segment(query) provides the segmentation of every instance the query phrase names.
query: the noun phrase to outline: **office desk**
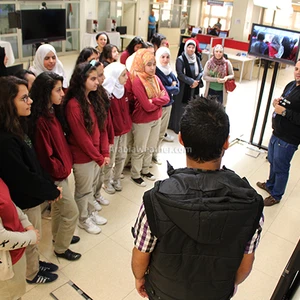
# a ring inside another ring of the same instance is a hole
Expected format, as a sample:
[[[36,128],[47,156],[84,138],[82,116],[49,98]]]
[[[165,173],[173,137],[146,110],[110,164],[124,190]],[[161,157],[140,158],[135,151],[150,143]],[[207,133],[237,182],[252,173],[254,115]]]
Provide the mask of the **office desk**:
[[[5,48],[5,52],[7,57],[8,57],[7,67],[12,66],[14,64],[15,60],[14,54],[12,48],[11,44],[9,42],[0,40],[0,46],[4,48]]]
[[[81,45],[81,49],[82,49],[86,47],[95,47],[97,44],[96,39],[96,35],[99,33],[91,33],[93,34],[88,33],[84,33],[82,39]],[[110,43],[115,45],[120,49],[121,44],[120,33],[118,32],[106,32],[110,40]]]

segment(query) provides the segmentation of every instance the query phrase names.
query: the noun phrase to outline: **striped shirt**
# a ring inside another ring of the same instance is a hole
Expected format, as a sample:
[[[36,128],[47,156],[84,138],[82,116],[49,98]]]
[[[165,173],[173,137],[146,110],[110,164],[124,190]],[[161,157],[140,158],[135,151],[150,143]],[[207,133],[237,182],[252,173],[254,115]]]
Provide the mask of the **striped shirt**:
[[[132,229],[134,238],[134,245],[139,251],[147,253],[151,253],[154,249],[157,242],[157,238],[152,234],[148,223],[147,216],[145,210],[144,204],[142,204],[138,214],[138,216],[134,226]],[[264,217],[262,213],[262,215],[257,228],[252,238],[247,244],[245,248],[244,254],[250,254],[254,252],[258,246],[260,240],[262,229],[264,222]]]

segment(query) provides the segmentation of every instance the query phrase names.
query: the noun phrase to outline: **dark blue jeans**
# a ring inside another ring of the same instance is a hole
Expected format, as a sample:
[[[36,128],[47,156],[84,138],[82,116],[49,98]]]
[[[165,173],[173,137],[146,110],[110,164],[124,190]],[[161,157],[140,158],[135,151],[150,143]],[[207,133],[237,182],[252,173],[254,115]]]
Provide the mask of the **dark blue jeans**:
[[[269,143],[268,150],[268,160],[270,163],[270,169],[269,178],[266,183],[267,188],[269,189],[274,199],[280,201],[285,191],[289,175],[290,163],[294,154],[298,147],[298,146],[288,143],[280,139],[273,135],[272,136]]]
[[[210,88],[209,87],[208,96],[215,96],[218,102],[221,102],[219,103],[223,104],[223,90],[219,91],[214,90]]]

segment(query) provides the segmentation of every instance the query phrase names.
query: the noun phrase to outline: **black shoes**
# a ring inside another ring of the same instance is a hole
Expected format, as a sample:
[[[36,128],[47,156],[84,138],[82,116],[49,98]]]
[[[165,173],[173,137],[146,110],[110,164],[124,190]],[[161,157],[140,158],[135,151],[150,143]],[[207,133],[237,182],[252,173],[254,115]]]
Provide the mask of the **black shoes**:
[[[59,277],[57,276],[59,275],[44,271],[39,271],[35,277],[31,280],[26,280],[28,284],[38,284],[49,283],[54,281]]]
[[[79,242],[80,241],[80,237],[78,236],[73,236],[71,242],[71,244],[75,244]]]
[[[81,256],[81,254],[74,252],[69,249],[68,249],[63,253],[58,253],[54,251],[55,255],[58,257],[66,259],[72,261],[78,260]]]
[[[41,261],[39,261],[39,271],[46,272],[54,272],[58,270],[58,266],[52,263]]]

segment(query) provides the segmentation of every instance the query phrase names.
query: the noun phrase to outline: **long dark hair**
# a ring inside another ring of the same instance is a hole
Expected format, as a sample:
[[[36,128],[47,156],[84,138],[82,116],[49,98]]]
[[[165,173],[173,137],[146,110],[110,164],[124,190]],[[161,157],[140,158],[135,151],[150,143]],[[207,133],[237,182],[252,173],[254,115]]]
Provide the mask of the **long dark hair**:
[[[27,83],[26,81],[13,76],[8,76],[6,77],[1,77],[0,80],[0,130],[6,132],[13,134],[17,136],[22,139],[24,139],[27,130],[25,117],[20,117],[17,112],[16,105],[15,107],[14,100],[19,92],[19,86],[24,84],[27,88]]]
[[[34,102],[34,105],[32,105],[31,114],[29,118],[29,136],[33,142],[34,140],[34,134],[36,127],[37,120],[41,117],[46,117],[44,118],[50,119],[51,118],[49,105],[51,100],[51,94],[53,89],[59,80],[63,84],[63,77],[53,72],[44,72],[37,76],[33,84],[30,92],[30,96]],[[60,107],[59,105],[53,105],[55,115],[64,126],[64,123]]]
[[[108,59],[112,59],[112,52],[113,48],[116,48],[118,52],[119,51],[117,46],[113,44],[106,44],[103,49],[102,56],[101,55],[102,62],[104,61],[108,61]]]
[[[89,105],[86,99],[85,94],[85,84],[87,79],[89,75],[92,71],[96,71],[96,67],[89,63],[81,63],[76,66],[73,73],[70,81],[70,85],[66,94],[63,106],[66,115],[66,105],[70,99],[75,98],[79,103],[83,113],[84,123],[88,133],[92,133],[94,124],[90,115]],[[92,105],[97,119],[99,129],[103,129],[106,113],[104,107],[100,98],[98,90],[96,91],[91,91],[88,96],[88,98]],[[70,129],[67,127],[66,129],[67,133],[70,133]]]

